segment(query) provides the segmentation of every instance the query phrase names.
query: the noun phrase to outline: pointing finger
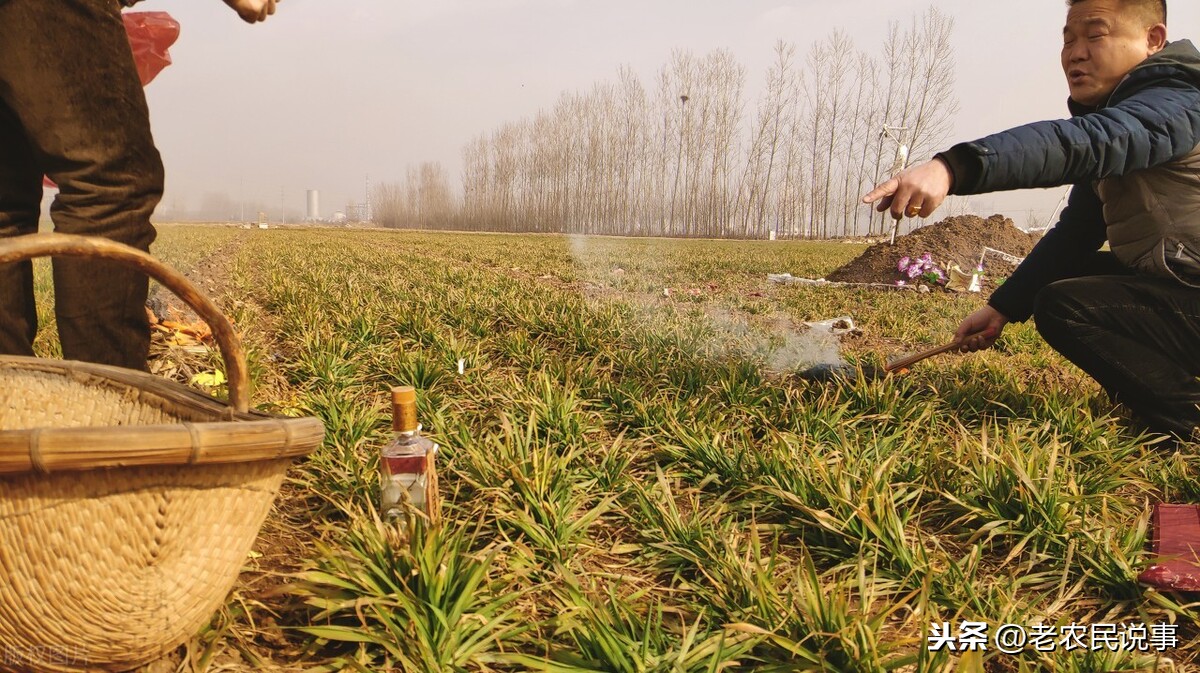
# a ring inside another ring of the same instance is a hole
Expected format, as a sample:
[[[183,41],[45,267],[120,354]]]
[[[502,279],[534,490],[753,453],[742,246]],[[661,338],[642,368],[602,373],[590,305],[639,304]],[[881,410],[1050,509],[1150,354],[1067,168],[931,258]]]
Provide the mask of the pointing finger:
[[[913,196],[913,191],[911,187],[904,186],[898,189],[893,196],[893,200],[890,208],[893,218],[899,220],[904,218],[910,202]]]
[[[899,181],[893,178],[879,185],[873,190],[863,197],[863,203],[871,203],[883,197],[893,195],[899,187]]]

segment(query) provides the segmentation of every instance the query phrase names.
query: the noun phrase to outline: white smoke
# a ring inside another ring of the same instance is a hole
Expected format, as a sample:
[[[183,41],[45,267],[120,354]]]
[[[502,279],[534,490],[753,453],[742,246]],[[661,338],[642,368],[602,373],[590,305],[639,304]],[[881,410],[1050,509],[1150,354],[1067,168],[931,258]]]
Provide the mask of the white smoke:
[[[776,372],[786,372],[822,365],[833,367],[842,366],[846,363],[840,352],[839,338],[831,332],[818,327],[797,329],[788,318],[777,314],[773,319],[755,324],[745,318],[721,309],[709,309],[704,312],[718,341],[737,344],[733,349],[723,348],[719,350],[732,354],[761,358],[768,370]]]
[[[738,314],[728,309],[701,303],[695,305],[697,311],[693,319],[703,321],[711,336],[698,350],[716,356],[746,357],[761,360],[767,370],[783,373],[819,366],[837,367],[847,365],[839,350],[839,338],[827,328],[796,325],[785,315],[751,316]],[[590,287],[606,287],[624,285],[631,290],[635,287],[658,289],[650,292],[631,292],[621,297],[622,302],[635,308],[651,323],[666,317],[667,311],[663,290],[668,288],[661,274],[666,273],[665,252],[649,241],[642,247],[631,241],[625,258],[604,251],[605,244],[581,235],[568,235],[569,250],[578,264],[579,277]],[[627,285],[619,279],[635,276],[637,282]],[[636,269],[627,275],[625,267]],[[678,287],[673,292],[682,294]]]

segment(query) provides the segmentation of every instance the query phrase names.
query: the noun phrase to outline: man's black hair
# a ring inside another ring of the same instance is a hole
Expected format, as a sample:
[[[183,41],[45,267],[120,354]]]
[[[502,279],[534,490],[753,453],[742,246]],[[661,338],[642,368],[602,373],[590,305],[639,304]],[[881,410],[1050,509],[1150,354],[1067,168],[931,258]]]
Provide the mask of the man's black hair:
[[[1119,0],[1125,6],[1133,6],[1142,11],[1146,20],[1148,26],[1159,23],[1166,24],[1167,20],[1167,5],[1166,0]],[[1067,5],[1071,6],[1087,0],[1067,0]]]

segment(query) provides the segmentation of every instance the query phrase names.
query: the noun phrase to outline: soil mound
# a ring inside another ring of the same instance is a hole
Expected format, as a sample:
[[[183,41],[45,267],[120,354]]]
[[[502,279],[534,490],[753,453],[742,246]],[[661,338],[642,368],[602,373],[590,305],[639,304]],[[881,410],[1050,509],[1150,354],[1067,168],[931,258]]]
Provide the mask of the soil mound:
[[[986,219],[972,215],[951,217],[897,238],[894,245],[884,242],[871,246],[858,257],[826,276],[828,281],[859,283],[890,283],[904,278],[897,266],[900,259],[906,257],[916,258],[926,253],[930,254],[935,263],[947,269],[952,264],[957,264],[965,272],[971,272],[978,263],[985,246],[1019,257],[1027,256],[1042,235],[1027,233],[1016,227],[1012,220],[1000,215],[994,215]],[[1010,275],[1015,266],[996,255],[989,254],[984,261],[984,278],[991,282]]]

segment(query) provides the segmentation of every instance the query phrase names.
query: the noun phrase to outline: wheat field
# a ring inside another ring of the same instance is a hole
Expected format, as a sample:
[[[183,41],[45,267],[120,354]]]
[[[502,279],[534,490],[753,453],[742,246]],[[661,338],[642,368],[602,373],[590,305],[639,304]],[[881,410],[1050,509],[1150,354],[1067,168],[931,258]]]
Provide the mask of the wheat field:
[[[1194,452],[1164,450],[1125,427],[1098,386],[1046,347],[1030,324],[1010,326],[993,352],[939,355],[900,377],[818,382],[797,375],[807,361],[836,354],[839,344],[808,337],[803,322],[851,315],[860,331],[839,343],[846,362],[866,365],[944,342],[981,296],[774,285],[769,272],[819,277],[861,252],[862,244],[733,242],[334,230],[260,230],[164,225],[153,253],[198,277],[234,320],[247,345],[257,407],[280,414],[317,416],[327,424],[327,442],[316,454],[296,465],[227,605],[180,655],[177,670],[686,672],[723,671],[1045,671],[1190,670],[1196,644],[1195,605],[1136,583],[1148,561],[1149,509],[1156,501],[1191,502],[1200,492]],[[388,388],[415,385],[423,430],[439,443],[440,517],[436,524],[414,517],[408,537],[377,515],[377,453],[389,436]],[[943,622],[956,630],[965,622],[1058,629],[1143,625],[1173,642],[1125,649],[1026,645],[1017,652],[930,650]],[[36,343],[41,355],[57,356],[52,323]],[[53,323],[45,291],[42,320]]]

